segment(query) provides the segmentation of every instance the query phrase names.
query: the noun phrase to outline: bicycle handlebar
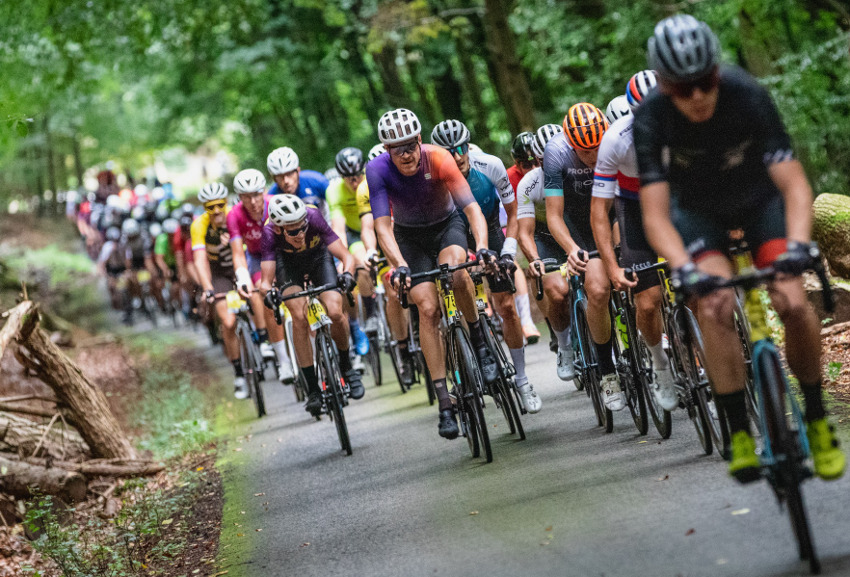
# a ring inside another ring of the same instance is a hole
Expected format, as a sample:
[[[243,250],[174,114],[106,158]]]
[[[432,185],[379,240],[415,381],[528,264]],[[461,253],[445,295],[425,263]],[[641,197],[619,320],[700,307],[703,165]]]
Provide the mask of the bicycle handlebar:
[[[558,263],[556,259],[550,258],[542,259],[539,261],[544,264],[543,273],[553,272],[560,269],[563,263]],[[599,254],[598,250],[588,252],[581,250],[579,253],[579,258],[584,261],[586,261],[592,258],[599,258]],[[536,300],[541,301],[543,298],[543,294],[542,277],[535,277],[536,287]],[[535,261],[533,261],[530,266],[534,266]]]
[[[403,308],[408,308],[409,304],[407,296],[408,289],[406,286],[407,277],[412,281],[427,278],[435,278],[444,274],[448,275],[460,270],[473,267],[481,264],[476,260],[471,260],[461,264],[450,266],[444,266],[428,271],[412,274],[408,277],[404,274],[399,274],[399,291],[398,289],[399,300]]]

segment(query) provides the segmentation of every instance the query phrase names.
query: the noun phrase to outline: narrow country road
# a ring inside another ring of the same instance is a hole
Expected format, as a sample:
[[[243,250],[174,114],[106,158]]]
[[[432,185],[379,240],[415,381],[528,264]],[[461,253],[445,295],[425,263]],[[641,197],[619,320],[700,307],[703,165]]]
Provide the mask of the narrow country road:
[[[651,425],[648,436],[638,436],[627,411],[615,414],[615,431],[607,436],[596,426],[588,397],[555,377],[554,358],[543,342],[528,348],[529,374],[545,404],[542,413],[524,416],[528,440],[516,442],[491,403],[486,413],[493,443],[494,463],[471,458],[465,440],[447,441],[437,436],[437,409],[428,405],[422,385],[403,396],[395,381],[376,389],[367,373],[367,396],[351,403],[345,412],[355,453],[349,458],[339,451],[335,430],[328,418],[316,423],[295,402],[292,390],[275,382],[265,383],[269,416],[248,425],[239,444],[231,443],[223,473],[228,480],[227,506],[240,508],[242,547],[220,553],[231,576],[482,576],[744,576],[807,575],[807,565],[798,561],[788,516],[780,511],[766,482],[741,487],[728,478],[719,456],[702,457],[693,427],[681,410],[674,415],[672,438],[662,442]],[[825,575],[850,575],[850,477],[836,482],[809,481],[804,490]]]

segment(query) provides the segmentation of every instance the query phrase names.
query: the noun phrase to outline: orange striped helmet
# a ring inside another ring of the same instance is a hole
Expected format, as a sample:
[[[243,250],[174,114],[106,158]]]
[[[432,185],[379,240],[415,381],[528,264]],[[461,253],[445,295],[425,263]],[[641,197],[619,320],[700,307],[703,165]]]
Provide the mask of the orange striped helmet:
[[[571,145],[576,149],[593,150],[599,147],[604,133],[609,125],[604,113],[595,106],[589,103],[582,102],[572,106],[563,120],[563,129]]]

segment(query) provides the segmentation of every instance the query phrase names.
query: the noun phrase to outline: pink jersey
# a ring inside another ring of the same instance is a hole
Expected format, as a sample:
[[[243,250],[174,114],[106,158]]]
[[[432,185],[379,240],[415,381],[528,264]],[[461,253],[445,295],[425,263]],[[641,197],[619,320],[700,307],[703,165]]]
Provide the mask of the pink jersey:
[[[241,238],[246,246],[246,251],[254,255],[259,255],[261,252],[261,242],[263,234],[263,227],[264,223],[267,219],[267,211],[268,205],[266,201],[264,208],[262,219],[258,221],[251,218],[240,201],[227,215],[227,227],[231,237],[231,241]]]

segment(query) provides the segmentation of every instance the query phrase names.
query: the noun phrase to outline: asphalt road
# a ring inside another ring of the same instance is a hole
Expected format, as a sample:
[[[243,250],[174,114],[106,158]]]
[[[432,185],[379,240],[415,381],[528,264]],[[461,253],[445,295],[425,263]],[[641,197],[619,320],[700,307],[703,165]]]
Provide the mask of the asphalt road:
[[[249,423],[229,449],[236,458],[223,468],[227,482],[226,506],[243,510],[238,528],[242,546],[221,552],[231,576],[473,576],[492,577],[525,575],[600,576],[742,576],[807,575],[807,565],[799,561],[787,514],[780,510],[766,482],[741,487],[728,477],[720,457],[702,455],[693,427],[681,410],[674,414],[672,438],[662,441],[651,426],[648,436],[638,436],[627,410],[616,414],[613,434],[597,429],[588,397],[555,377],[555,357],[542,342],[528,349],[529,374],[545,404],[541,413],[523,417],[528,440],[516,441],[491,403],[486,412],[495,456],[492,464],[471,458],[465,439],[446,441],[437,435],[437,408],[429,406],[422,385],[403,395],[394,381],[376,389],[367,373],[367,395],[345,410],[354,451],[347,457],[340,451],[334,427],[327,417],[317,423],[295,403],[293,391],[273,381],[265,384],[269,416]],[[850,575],[850,476],[835,482],[809,481],[804,488],[824,575]]]

